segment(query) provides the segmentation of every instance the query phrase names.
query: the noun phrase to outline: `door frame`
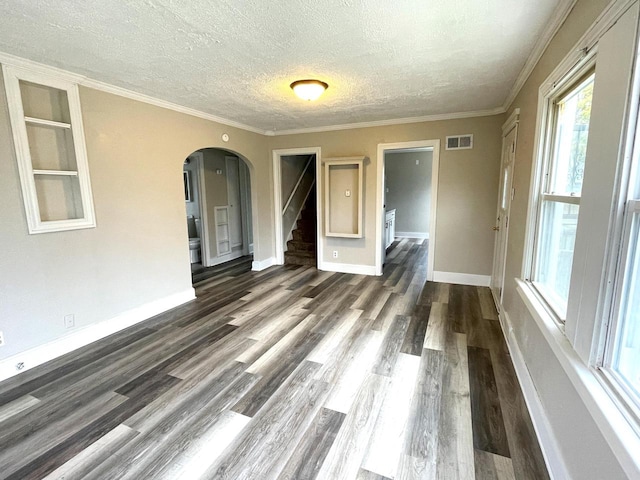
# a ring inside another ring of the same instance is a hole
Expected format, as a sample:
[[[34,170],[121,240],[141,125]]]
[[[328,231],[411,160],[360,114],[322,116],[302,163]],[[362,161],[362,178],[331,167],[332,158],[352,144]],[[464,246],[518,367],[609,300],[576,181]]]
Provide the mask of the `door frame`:
[[[494,242],[494,250],[490,288],[494,302],[499,313],[501,312],[506,272],[506,263],[510,221],[508,222],[502,234],[497,230]],[[498,200],[496,214],[496,220],[497,220],[501,205],[501,193],[505,162],[508,157],[506,153],[504,142],[508,135],[515,129],[514,150],[514,157],[509,185],[509,192],[507,196],[506,216],[510,220],[511,216],[511,208],[513,197],[513,184],[515,164],[515,149],[517,148],[518,132],[520,109],[516,108],[511,115],[502,126],[502,147],[499,182],[498,189]],[[494,284],[497,280],[494,276],[498,262],[501,262],[502,276],[500,283],[500,295],[498,299],[494,288]],[[501,239],[504,247],[502,258],[498,258],[499,247],[498,243]],[[497,226],[500,227],[501,220]]]
[[[385,151],[406,150],[419,148],[432,149],[433,153],[431,187],[431,200],[427,266],[427,281],[433,281],[436,246],[436,222],[438,191],[438,181],[440,157],[440,139],[433,140],[422,140],[405,142],[387,143],[377,144],[377,175],[376,184],[378,193],[376,201],[376,210],[375,269],[378,276],[383,275],[384,254],[383,250],[384,244],[382,237],[384,233],[383,227],[385,214],[384,203],[384,181]]]
[[[204,178],[204,155],[202,151],[195,151],[188,157],[196,160],[196,172],[198,188],[198,199],[200,214],[200,223],[201,229],[200,233],[201,251],[201,260],[203,267],[207,267],[211,266],[211,254],[209,242],[210,237],[209,232],[208,214],[206,198],[206,186]]]
[[[321,147],[301,147],[303,148],[279,149],[274,149],[272,152],[273,160],[272,164],[274,193],[274,223],[276,264],[280,265],[284,264],[284,244],[282,218],[282,214],[283,202],[281,190],[281,157],[295,155],[315,155],[316,161],[316,209],[317,223],[316,227],[317,233],[316,243],[317,253],[317,266],[318,270],[322,270],[323,263],[322,226],[322,216],[321,187],[320,189],[322,171],[321,152]]]

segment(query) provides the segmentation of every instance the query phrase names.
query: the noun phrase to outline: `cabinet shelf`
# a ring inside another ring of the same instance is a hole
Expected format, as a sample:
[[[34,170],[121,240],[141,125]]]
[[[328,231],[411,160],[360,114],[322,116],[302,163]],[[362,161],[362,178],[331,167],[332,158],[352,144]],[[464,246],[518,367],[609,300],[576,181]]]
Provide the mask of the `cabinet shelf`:
[[[36,175],[43,175],[64,176],[78,176],[78,172],[69,170],[70,171],[64,170],[41,170],[37,169],[39,170],[33,170],[33,174]]]
[[[48,120],[32,117],[28,117],[24,117],[26,123],[59,128],[70,129],[72,124],[67,123]]]

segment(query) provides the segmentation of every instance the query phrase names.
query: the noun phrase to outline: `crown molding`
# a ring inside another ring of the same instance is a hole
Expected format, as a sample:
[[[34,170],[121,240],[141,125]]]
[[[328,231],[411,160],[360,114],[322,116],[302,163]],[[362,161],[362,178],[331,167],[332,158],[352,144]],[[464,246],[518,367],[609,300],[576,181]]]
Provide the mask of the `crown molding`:
[[[57,77],[86,87],[149,104],[177,112],[200,118],[247,131],[263,135],[269,135],[268,131],[247,125],[188,107],[183,106],[167,101],[119,87],[78,74],[6,53],[0,51],[0,63],[16,67],[29,69],[40,73]]]
[[[394,119],[306,128],[283,130],[266,130],[254,127],[221,117],[133,91],[90,78],[86,76],[2,52],[0,52],[0,63],[20,68],[25,68],[72,82],[82,86],[138,101],[170,110],[262,135],[269,136],[276,136],[324,132],[374,127],[459,119],[497,115],[506,112],[505,107],[465,112],[460,112]]]
[[[503,110],[507,111],[526,82],[557,32],[564,23],[578,0],[561,0],[554,12],[548,24],[537,40],[532,51],[524,65],[503,104]]]
[[[474,111],[432,115],[394,119],[346,124],[304,128],[278,131],[269,131],[266,135],[277,136],[290,135],[308,133],[315,133],[333,131],[386,126],[415,123],[460,119],[498,115],[507,111],[502,107],[498,107],[493,109],[480,110]]]

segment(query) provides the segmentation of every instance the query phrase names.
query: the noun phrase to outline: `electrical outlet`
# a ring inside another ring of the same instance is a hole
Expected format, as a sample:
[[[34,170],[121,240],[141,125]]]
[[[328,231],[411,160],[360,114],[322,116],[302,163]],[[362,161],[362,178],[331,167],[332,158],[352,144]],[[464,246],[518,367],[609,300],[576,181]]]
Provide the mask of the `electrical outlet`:
[[[0,331],[0,346],[4,346],[5,340],[4,341],[4,336],[2,331]]]
[[[66,328],[73,328],[75,325],[75,319],[74,314],[69,314],[64,316],[64,324]]]
[[[338,252],[339,251],[335,250],[333,252],[333,258],[338,258]]]

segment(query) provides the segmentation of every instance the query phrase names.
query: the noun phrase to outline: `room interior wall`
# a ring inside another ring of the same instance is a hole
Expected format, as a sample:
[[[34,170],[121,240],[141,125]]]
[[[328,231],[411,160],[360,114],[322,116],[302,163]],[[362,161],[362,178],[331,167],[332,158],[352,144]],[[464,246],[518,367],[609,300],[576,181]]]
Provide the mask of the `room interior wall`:
[[[369,158],[364,167],[364,202],[363,223],[364,235],[362,239],[340,238],[323,238],[324,262],[329,263],[336,261],[331,258],[333,250],[338,250],[340,263],[375,266],[376,214],[376,197],[379,193],[376,183],[377,145],[381,143],[406,142],[420,140],[440,139],[441,143],[435,255],[435,270],[439,271],[483,275],[491,275],[494,235],[492,230],[496,208],[501,146],[501,126],[506,117],[501,115],[483,117],[424,122],[323,132],[276,136],[270,139],[270,149],[321,147],[323,159],[334,157],[365,156]],[[445,151],[444,144],[447,135],[474,133],[474,148],[470,150]]]
[[[268,141],[264,136],[81,86],[80,95],[97,224],[96,228],[34,235],[28,234],[4,90],[0,87],[0,194],[2,234],[0,238],[0,320],[6,343],[0,350],[0,360],[16,355],[130,311],[177,294],[184,298],[192,295],[182,170],[184,159],[194,151],[207,147],[225,148],[249,159],[253,180],[255,259],[259,262],[273,257],[271,171]],[[63,318],[67,314],[75,314],[75,329],[65,329]],[[228,143],[221,140],[223,132],[230,136]]]
[[[513,186],[515,191],[511,209],[503,304],[512,332],[505,332],[513,347],[519,349],[530,375],[550,429],[557,443],[557,453],[563,460],[568,478],[627,478],[605,438],[542,333],[517,292],[515,278],[521,278],[522,272],[529,193],[534,155],[539,87],[568,53],[610,2],[606,0],[578,0],[568,17],[549,45],[526,82],[509,108],[508,115],[516,108],[520,108],[520,118],[515,159]]]
[[[428,236],[430,224],[432,167],[433,152],[429,151],[416,152],[402,152],[386,153],[385,158],[385,201],[387,210],[396,209],[395,224],[396,232],[418,233]]]

